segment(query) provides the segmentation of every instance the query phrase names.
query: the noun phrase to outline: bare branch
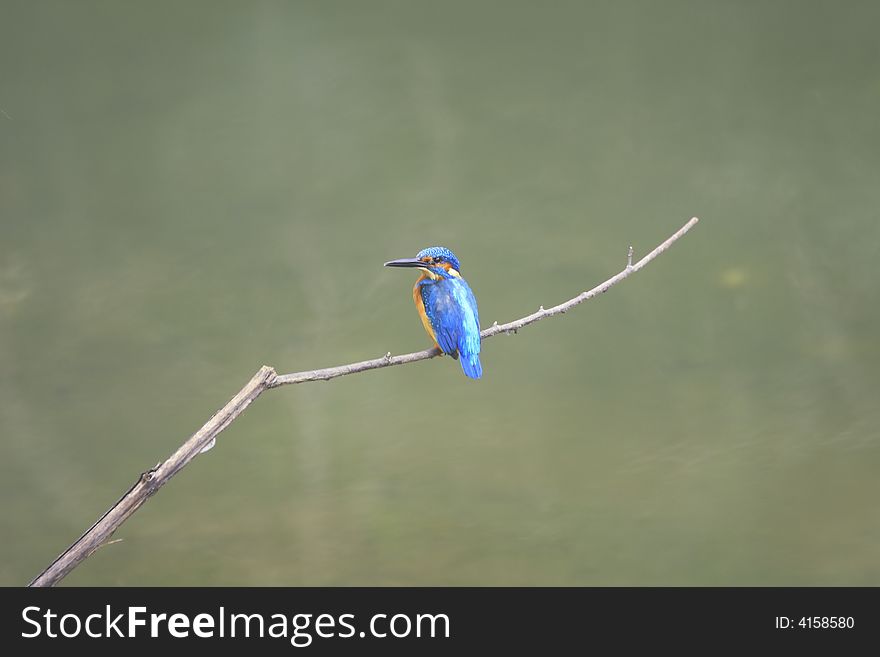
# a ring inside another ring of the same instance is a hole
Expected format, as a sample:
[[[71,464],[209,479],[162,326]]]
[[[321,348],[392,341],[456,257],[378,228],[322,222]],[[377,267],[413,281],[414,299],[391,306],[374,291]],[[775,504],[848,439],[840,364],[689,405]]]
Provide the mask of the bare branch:
[[[631,246],[627,267],[621,272],[592,289],[556,306],[546,309],[542,305],[537,312],[506,324],[494,324],[481,332],[481,338],[486,339],[496,335],[516,333],[519,329],[551,316],[564,313],[575,306],[606,291],[611,287],[642,268],[666,250],[677,240],[690,230],[699,220],[695,216],[674,234],[635,264],[631,264]],[[278,375],[270,387],[320,380],[327,380],[360,372],[429,359],[442,354],[437,348],[425,350],[391,357],[390,353],[384,357],[330,368]]]
[[[395,356],[389,352],[383,357],[340,366],[281,375],[277,375],[272,367],[263,366],[244,387],[197,432],[193,435],[168,459],[142,474],[130,489],[80,537],[31,582],[30,587],[54,586],[78,565],[103,545],[108,543],[116,529],[136,511],[172,477],[201,453],[212,446],[218,434],[232,423],[264,390],[290,384],[326,380],[370,370],[422,361],[442,354],[437,348]],[[481,332],[482,340],[501,334],[516,333],[519,329],[551,316],[564,313],[575,306],[604,292],[614,285],[640,269],[666,250],[699,221],[695,216],[674,234],[635,264],[631,264],[632,250],[630,246],[626,269],[590,290],[549,309],[540,306],[537,312],[506,324],[496,323]]]
[[[58,557],[39,575],[29,584],[34,587],[53,586],[110,539],[115,530],[164,484],[191,461],[209,443],[237,417],[267,388],[267,384],[275,378],[275,372],[272,368],[263,366],[242,390],[221,409],[197,432],[192,436],[168,459],[152,469],[142,473],[134,485],[73,544]]]

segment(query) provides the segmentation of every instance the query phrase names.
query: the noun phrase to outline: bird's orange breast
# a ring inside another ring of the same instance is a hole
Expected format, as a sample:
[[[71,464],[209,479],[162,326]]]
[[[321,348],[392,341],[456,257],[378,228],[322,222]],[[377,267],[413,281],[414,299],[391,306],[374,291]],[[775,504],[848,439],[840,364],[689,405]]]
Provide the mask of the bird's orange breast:
[[[436,345],[436,337],[432,326],[425,309],[424,301],[422,297],[420,283],[428,277],[424,272],[416,282],[413,288],[413,299],[424,328]]]

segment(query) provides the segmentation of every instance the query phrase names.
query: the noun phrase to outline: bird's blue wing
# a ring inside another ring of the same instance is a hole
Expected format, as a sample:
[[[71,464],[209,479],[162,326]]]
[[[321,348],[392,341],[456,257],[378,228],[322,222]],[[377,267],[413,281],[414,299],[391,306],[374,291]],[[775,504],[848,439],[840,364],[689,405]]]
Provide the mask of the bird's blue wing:
[[[480,344],[479,320],[476,300],[467,282],[459,278],[451,278],[438,282],[433,282],[422,285],[421,291],[426,313],[431,323],[438,344],[444,353],[460,356],[465,373],[473,378],[479,378],[481,371],[479,360]]]
[[[453,279],[455,284],[454,296],[461,311],[460,324],[459,322],[460,332],[456,341],[460,352],[470,354],[480,354],[480,329],[477,303],[472,291],[466,281],[462,279]]]
[[[437,282],[427,280],[419,284],[425,311],[434,333],[435,339],[444,353],[455,355],[457,351],[457,332],[455,328],[460,316],[460,311],[451,286],[447,285],[447,281]]]
[[[482,369],[479,357],[481,343],[479,318],[476,300],[468,284],[462,279],[457,279],[460,284],[456,295],[459,299],[462,310],[462,319],[457,342],[460,356],[460,361],[463,371],[468,377],[476,379],[482,377]]]

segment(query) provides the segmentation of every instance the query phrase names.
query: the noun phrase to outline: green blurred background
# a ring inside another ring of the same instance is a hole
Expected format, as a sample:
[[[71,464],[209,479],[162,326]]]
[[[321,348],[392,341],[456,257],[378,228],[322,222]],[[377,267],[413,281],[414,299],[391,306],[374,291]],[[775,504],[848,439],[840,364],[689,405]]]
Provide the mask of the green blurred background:
[[[220,438],[218,446],[174,479],[115,535],[125,540],[103,548],[64,581],[80,585],[880,585],[880,280],[875,267],[880,248],[880,5],[873,2],[751,1],[513,3],[509,2],[3,2],[0,52],[0,585],[24,585],[86,528],[145,470],[169,455],[266,362],[284,373],[428,347],[409,294],[414,275],[380,266],[435,243],[452,247],[478,297],[483,325],[507,321],[573,296],[621,270],[630,243],[639,257],[696,214],[703,222],[646,270],[575,312],[484,343],[484,379],[471,383],[449,358],[268,392]]]

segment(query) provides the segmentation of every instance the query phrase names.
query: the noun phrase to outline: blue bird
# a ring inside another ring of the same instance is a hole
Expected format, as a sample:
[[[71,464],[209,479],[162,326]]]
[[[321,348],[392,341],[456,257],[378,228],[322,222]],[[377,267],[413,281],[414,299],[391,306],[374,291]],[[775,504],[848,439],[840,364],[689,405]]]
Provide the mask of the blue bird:
[[[402,267],[419,269],[421,273],[413,288],[413,298],[425,330],[441,351],[459,360],[465,375],[474,379],[481,378],[482,369],[479,357],[481,344],[479,319],[476,300],[467,282],[461,277],[459,260],[448,248],[434,246],[420,251],[415,258],[393,260],[385,263],[385,267]]]

